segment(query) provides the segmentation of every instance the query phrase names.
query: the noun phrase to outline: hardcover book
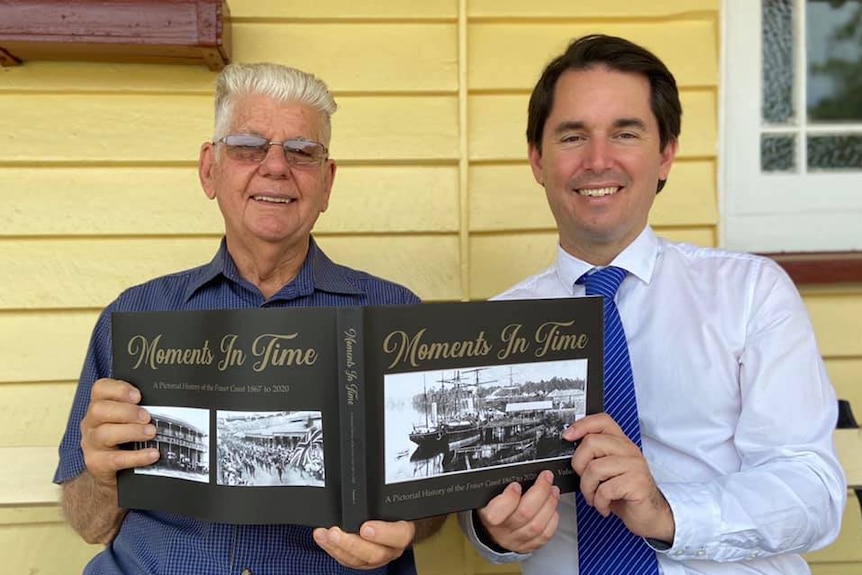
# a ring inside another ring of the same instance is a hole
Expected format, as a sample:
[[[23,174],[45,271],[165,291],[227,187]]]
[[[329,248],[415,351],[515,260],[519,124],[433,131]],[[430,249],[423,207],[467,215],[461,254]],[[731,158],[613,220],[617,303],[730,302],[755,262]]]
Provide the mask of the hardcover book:
[[[483,506],[513,480],[529,486],[542,469],[551,469],[562,492],[577,490],[578,480],[568,462],[575,446],[561,439],[561,431],[578,418],[602,410],[602,300],[595,297],[556,299],[426,304],[372,307],[258,309],[205,311],[116,313],[112,316],[113,376],[137,385],[157,431],[154,440],[124,446],[131,449],[157,447],[161,458],[152,466],[121,471],[118,481],[120,507],[166,511],[223,523],[248,524],[288,523],[315,526],[339,525],[353,532],[367,519],[410,520]]]

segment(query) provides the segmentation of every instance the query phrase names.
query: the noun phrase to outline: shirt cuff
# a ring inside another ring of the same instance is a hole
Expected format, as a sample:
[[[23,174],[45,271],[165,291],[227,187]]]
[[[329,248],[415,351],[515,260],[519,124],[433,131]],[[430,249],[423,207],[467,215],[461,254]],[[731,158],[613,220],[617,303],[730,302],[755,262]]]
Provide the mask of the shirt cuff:
[[[720,510],[717,503],[706,485],[672,483],[658,486],[671,508],[675,525],[674,539],[672,544],[661,541],[646,539],[647,543],[657,552],[675,560],[708,560],[713,558],[716,546],[715,535],[719,528],[721,517]]]

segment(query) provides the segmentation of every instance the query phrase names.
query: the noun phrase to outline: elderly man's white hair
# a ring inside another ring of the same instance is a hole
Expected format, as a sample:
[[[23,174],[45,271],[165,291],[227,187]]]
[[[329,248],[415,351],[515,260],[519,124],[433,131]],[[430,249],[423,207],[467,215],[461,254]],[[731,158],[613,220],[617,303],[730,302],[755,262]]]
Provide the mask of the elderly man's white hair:
[[[232,120],[234,104],[242,97],[253,94],[266,96],[285,103],[293,102],[307,105],[318,111],[323,119],[323,145],[329,146],[331,131],[330,117],[338,107],[324,82],[312,75],[297,69],[272,63],[257,63],[251,64],[233,63],[226,66],[217,78],[215,100],[215,141],[226,135]]]

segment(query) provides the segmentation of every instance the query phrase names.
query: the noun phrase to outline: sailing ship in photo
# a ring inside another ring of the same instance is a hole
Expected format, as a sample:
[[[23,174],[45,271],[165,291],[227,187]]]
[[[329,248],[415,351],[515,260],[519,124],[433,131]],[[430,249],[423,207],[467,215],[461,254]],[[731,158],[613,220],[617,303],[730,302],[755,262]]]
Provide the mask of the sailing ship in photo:
[[[386,376],[386,483],[392,483],[533,461],[539,461],[571,456],[573,445],[561,439],[562,430],[586,413],[586,388],[587,360],[578,359],[431,372],[401,373]]]
[[[409,434],[409,439],[424,451],[435,449],[452,449],[472,445],[480,440],[480,426],[479,415],[475,408],[473,395],[467,391],[467,383],[461,380],[462,374],[475,373],[478,378],[479,368],[470,370],[456,370],[450,378],[442,377],[436,381],[440,382],[439,394],[433,395],[439,400],[430,400],[427,388],[423,390],[421,403],[425,416],[425,424],[414,424],[413,429]]]

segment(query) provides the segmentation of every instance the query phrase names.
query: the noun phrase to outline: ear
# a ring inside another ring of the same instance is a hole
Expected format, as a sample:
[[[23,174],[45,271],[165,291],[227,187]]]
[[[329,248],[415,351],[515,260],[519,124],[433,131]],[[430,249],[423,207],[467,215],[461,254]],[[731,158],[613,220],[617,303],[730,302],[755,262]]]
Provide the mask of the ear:
[[[206,142],[201,145],[198,166],[199,179],[204,192],[209,199],[213,200],[216,196],[214,171],[217,163],[215,146],[210,142]]]
[[[544,186],[544,181],[545,177],[544,173],[544,169],[542,161],[542,152],[534,144],[528,144],[528,157],[534,178],[539,185]]]
[[[678,140],[674,139],[666,143],[664,150],[660,154],[661,159],[659,171],[659,180],[667,180],[676,154],[678,149]]]
[[[324,179],[324,196],[321,209],[321,213],[325,212],[328,208],[331,191],[335,178],[337,167],[335,160],[327,160],[327,161],[323,168],[325,170]]]

